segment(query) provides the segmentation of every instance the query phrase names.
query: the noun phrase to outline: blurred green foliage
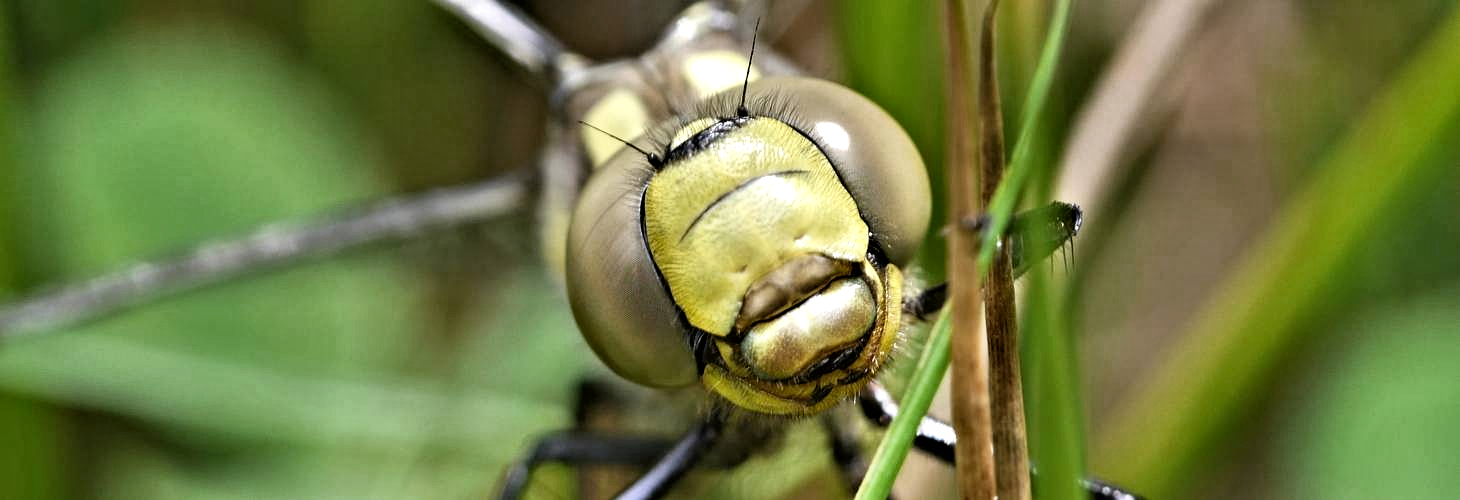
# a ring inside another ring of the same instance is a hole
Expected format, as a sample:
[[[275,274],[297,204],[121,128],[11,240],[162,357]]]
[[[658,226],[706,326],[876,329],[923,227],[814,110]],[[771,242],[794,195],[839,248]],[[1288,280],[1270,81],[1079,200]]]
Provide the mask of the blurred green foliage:
[[[1281,493],[1288,498],[1441,498],[1460,488],[1460,477],[1453,472],[1460,469],[1460,433],[1453,424],[1460,419],[1460,384],[1455,384],[1455,360],[1460,358],[1460,343],[1455,340],[1455,327],[1460,324],[1460,288],[1440,289],[1410,300],[1385,303],[1355,315],[1352,322],[1332,334],[1352,340],[1351,344],[1324,350],[1316,362],[1328,380],[1308,380],[1314,390],[1286,421],[1295,432],[1280,439],[1279,468],[1293,473],[1280,481],[1287,489]]]
[[[459,321],[462,343],[443,366],[422,337],[433,322],[430,279],[409,262],[409,249],[353,255],[204,291],[71,331],[7,345],[0,355],[0,385],[9,394],[36,398],[83,412],[70,419],[29,401],[6,398],[1,413],[18,436],[4,454],[5,473],[28,479],[2,482],[0,497],[176,498],[467,497],[490,491],[507,462],[518,457],[532,436],[569,425],[568,402],[586,359],[558,293],[536,272],[509,272],[496,276],[505,300],[471,305]],[[13,190],[18,234],[4,240],[20,247],[18,267],[31,285],[78,279],[272,221],[317,214],[396,191],[387,158],[359,117],[321,76],[255,27],[218,17],[152,22],[140,6],[112,29],[82,34],[52,24],[35,37],[30,62],[49,61],[31,74],[25,104],[14,109],[23,127]],[[65,7],[50,4],[25,11],[32,16],[64,16]],[[58,480],[80,474],[87,480],[67,492]],[[58,441],[79,443],[71,454]]]
[[[67,445],[63,433],[64,420],[56,409],[45,403],[7,394],[0,394],[0,442],[6,443],[5,452],[0,453],[0,496],[8,498],[59,498],[66,495],[64,450]],[[13,180],[16,173],[15,152],[15,88],[12,70],[13,66],[9,6],[0,3],[0,301],[12,297],[18,287],[15,270],[17,264],[15,255],[18,245],[14,227],[18,186]]]
[[[876,102],[896,118],[919,148],[935,189],[943,183],[946,148],[944,144],[946,84],[940,1],[918,0],[907,2],[889,2],[874,0],[855,0],[840,4],[837,18],[847,85]],[[929,237],[917,258],[928,280],[938,280],[943,275],[945,247],[939,234],[945,219],[945,196],[941,192],[934,195]]]
[[[1138,397],[1121,413],[1102,440],[1102,452],[1119,476],[1135,478],[1156,496],[1181,495],[1186,483],[1219,463],[1224,441],[1241,432],[1237,425],[1250,416],[1284,372],[1281,368],[1313,343],[1325,341],[1318,335],[1343,306],[1372,307],[1375,298],[1364,293],[1363,274],[1349,274],[1384,227],[1415,212],[1414,197],[1430,197],[1435,181],[1453,181],[1454,149],[1446,143],[1460,123],[1460,92],[1450,83],[1460,78],[1460,10],[1449,11],[1386,86],[1376,93],[1319,161],[1301,187],[1196,320],[1189,335],[1171,353]]]

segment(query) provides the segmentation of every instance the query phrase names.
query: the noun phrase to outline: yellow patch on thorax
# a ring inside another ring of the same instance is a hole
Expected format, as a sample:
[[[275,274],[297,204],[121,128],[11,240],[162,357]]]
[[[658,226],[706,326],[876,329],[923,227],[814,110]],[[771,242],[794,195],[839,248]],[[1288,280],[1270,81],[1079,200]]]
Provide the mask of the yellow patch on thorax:
[[[641,134],[651,124],[648,109],[636,94],[625,89],[615,89],[601,98],[585,113],[583,121],[608,133],[584,131],[583,142],[591,165],[596,169],[603,165],[607,160],[625,146],[618,138],[633,138]]]
[[[759,79],[760,73],[752,67],[747,70],[749,63],[745,54],[736,51],[717,50],[713,51],[698,51],[685,58],[682,65],[683,73],[695,93],[701,100],[727,89],[743,86],[746,82],[753,82]]]

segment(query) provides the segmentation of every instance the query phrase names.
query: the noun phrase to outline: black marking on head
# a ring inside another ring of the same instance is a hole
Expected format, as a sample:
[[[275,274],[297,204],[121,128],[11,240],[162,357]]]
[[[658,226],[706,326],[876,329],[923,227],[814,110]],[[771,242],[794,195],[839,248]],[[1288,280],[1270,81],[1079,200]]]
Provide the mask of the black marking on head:
[[[778,121],[798,130],[807,130],[810,124],[800,116],[791,97],[774,89],[762,89],[754,96],[747,95],[744,105],[747,112],[746,116],[740,116],[737,108],[740,104],[740,96],[732,92],[722,93],[697,101],[682,113],[677,113],[673,119],[659,126],[652,127],[646,131],[647,140],[654,146],[645,149],[662,152],[661,156],[666,158],[666,164],[671,149],[678,146],[678,134],[685,129],[707,118],[721,121],[738,119],[766,118]]]
[[[656,169],[662,168],[666,161],[657,154],[651,153],[635,145],[628,141],[621,138],[598,127],[581,120],[578,123],[593,129],[610,137],[620,142],[626,146],[644,155],[647,161]]]
[[[664,163],[671,163],[686,159],[702,151],[720,139],[748,124],[754,118],[748,116],[722,119],[669,150],[665,155]]]

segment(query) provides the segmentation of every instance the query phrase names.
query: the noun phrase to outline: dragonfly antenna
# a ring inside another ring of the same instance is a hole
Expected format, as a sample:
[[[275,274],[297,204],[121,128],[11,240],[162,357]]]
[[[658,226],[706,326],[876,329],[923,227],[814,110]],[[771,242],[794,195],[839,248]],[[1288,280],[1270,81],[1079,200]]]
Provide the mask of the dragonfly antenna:
[[[662,158],[658,155],[647,151],[605,130],[579,119],[578,123],[604,134],[620,142],[626,146],[644,155],[651,165],[657,169],[663,166],[664,162]]]
[[[758,36],[758,30],[761,18],[757,18],[756,24],[753,32],[750,52],[747,61],[747,65],[743,82],[741,99],[740,104],[737,109],[737,115],[742,118],[750,116],[745,104],[748,88],[748,81],[751,72],[756,43]]]

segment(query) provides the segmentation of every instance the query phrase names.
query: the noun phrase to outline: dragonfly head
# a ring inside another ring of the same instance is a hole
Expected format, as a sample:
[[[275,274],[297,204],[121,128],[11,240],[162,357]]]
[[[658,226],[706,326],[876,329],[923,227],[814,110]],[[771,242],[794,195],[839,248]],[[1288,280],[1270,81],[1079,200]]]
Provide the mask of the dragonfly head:
[[[612,369],[630,379],[651,386],[680,386],[698,382],[725,401],[753,412],[782,415],[813,415],[851,397],[885,365],[901,327],[902,271],[927,230],[929,206],[928,181],[920,157],[902,129],[873,103],[835,84],[807,79],[768,78],[751,86],[750,113],[738,113],[739,90],[712,99],[696,118],[669,123],[660,130],[665,138],[652,163],[637,151],[622,152],[600,169],[585,187],[569,231],[568,292],[585,339]]]

